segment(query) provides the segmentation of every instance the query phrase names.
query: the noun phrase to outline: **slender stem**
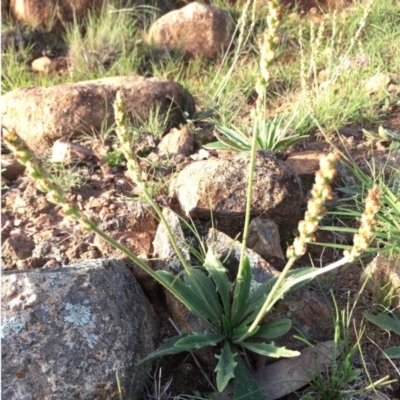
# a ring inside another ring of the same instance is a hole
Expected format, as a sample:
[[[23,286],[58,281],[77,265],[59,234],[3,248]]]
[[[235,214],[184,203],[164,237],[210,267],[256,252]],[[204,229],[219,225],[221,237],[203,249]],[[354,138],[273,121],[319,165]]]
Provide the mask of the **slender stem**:
[[[183,297],[180,296],[179,291],[176,291],[172,286],[166,285],[162,279],[158,275],[156,271],[155,271],[136,255],[110,236],[100,229],[94,226],[92,229],[95,233],[112,245],[117,249],[122,252],[126,255],[151,276],[164,286],[176,297],[189,309],[199,318],[211,329],[213,329],[213,326],[202,314],[198,313],[191,309]]]

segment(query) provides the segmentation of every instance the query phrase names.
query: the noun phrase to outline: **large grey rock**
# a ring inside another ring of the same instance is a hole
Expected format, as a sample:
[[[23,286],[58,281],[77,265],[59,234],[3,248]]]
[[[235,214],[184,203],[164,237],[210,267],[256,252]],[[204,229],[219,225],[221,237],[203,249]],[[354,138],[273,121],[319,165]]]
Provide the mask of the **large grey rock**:
[[[120,379],[125,399],[139,399],[147,373],[145,370],[133,370],[134,364],[155,349],[156,325],[154,311],[126,265],[120,261],[101,259],[63,268],[20,272],[4,272],[2,278],[2,398],[12,400],[44,399],[49,400],[74,399],[118,399],[116,373]]]
[[[170,190],[171,196],[176,198],[185,216],[206,220],[211,218],[211,211],[219,229],[233,236],[240,232],[245,218],[250,152],[242,152],[227,160],[215,159],[195,162],[187,166],[171,181]],[[290,168],[283,162],[277,159],[273,152],[263,151],[257,151],[254,176],[251,211],[253,217],[269,218],[278,224],[283,223],[296,225],[302,199],[302,195],[299,180]]]
[[[154,23],[150,29],[148,37],[149,41],[157,48],[161,50],[179,50],[183,52],[187,58],[201,56],[213,58],[227,49],[231,41],[234,25],[233,21],[227,12],[211,5],[194,2],[178,10],[170,12],[159,19]]]
[[[17,89],[1,97],[1,111],[2,125],[9,130],[14,130],[23,139],[32,150],[39,152],[45,150],[56,140],[62,138],[70,138],[85,132],[89,133],[98,132],[111,126],[114,122],[113,104],[118,90],[122,90],[125,98],[126,114],[132,114],[140,120],[147,120],[152,112],[159,106],[159,117],[164,117],[172,124],[178,124],[184,121],[181,110],[184,109],[184,104],[188,103],[188,111],[191,116],[195,109],[194,101],[191,95],[186,96],[181,85],[173,81],[155,78],[145,78],[138,76],[126,76],[122,77],[113,77],[75,83],[63,84],[50,87],[33,87]]]

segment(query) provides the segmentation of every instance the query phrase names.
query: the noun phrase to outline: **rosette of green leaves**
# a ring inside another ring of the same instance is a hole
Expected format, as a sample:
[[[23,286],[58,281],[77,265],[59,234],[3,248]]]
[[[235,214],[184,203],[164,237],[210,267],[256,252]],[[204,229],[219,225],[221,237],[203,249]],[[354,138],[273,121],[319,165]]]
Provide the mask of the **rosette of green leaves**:
[[[165,341],[161,347],[141,361],[136,367],[140,366],[157,358],[204,347],[212,346],[216,348],[215,354],[218,361],[215,371],[218,391],[223,391],[231,379],[235,379],[235,396],[252,393],[250,399],[260,399],[264,398],[246,365],[239,354],[239,350],[243,348],[262,355],[276,358],[298,356],[299,352],[276,346],[272,340],[285,334],[291,329],[291,320],[284,318],[259,323],[250,333],[249,328],[255,320],[269,295],[277,282],[278,278],[274,278],[262,284],[255,290],[251,291],[252,279],[250,263],[246,256],[243,272],[243,279],[234,285],[230,282],[226,269],[210,247],[206,257],[203,268],[197,268],[191,267],[191,277],[185,272],[177,276],[165,271],[156,271],[158,279],[163,285],[171,290],[192,312],[203,320],[209,328],[209,332],[203,333],[183,333]],[[309,281],[314,271],[313,267],[289,271],[286,278],[279,287],[266,312],[285,294]]]
[[[266,121],[261,121],[257,124],[256,137],[257,141],[256,150],[269,150],[278,153],[283,151],[289,147],[307,138],[308,135],[293,134],[289,131],[288,126],[283,127],[284,115],[278,115]],[[209,150],[228,150],[238,152],[251,150],[251,136],[242,131],[225,127],[226,126],[216,125],[217,130],[222,134],[217,135],[217,142],[209,143],[203,146],[205,148]]]

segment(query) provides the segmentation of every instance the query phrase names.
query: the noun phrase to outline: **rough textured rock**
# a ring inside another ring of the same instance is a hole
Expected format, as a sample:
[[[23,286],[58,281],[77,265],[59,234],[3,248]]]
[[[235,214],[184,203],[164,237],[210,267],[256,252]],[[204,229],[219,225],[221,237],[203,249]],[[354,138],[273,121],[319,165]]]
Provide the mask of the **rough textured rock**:
[[[33,71],[42,73],[49,74],[55,71],[56,67],[56,64],[49,57],[45,56],[39,58],[34,60],[31,65]]]
[[[187,58],[202,56],[213,58],[229,47],[234,27],[234,23],[227,12],[214,6],[194,2],[178,10],[170,12],[159,19],[153,24],[149,31],[148,40],[157,48],[161,50],[182,50]]]
[[[155,269],[158,270],[165,270],[172,273],[177,273],[181,272],[183,268],[167,233],[167,229],[164,224],[160,223],[158,226],[155,238],[153,242],[154,261]],[[190,255],[182,229],[178,215],[168,208],[163,208],[163,215],[167,222],[170,229],[173,233],[176,240],[186,260],[190,262]]]
[[[29,258],[32,254],[35,247],[33,240],[28,237],[25,233],[16,233],[7,239],[2,246],[2,254],[1,256],[6,266],[10,266],[19,260],[23,260]]]
[[[25,166],[21,164],[16,160],[13,158],[6,158],[4,154],[2,154],[1,163],[1,175],[3,176],[10,181],[12,181],[16,179],[21,175],[23,174],[25,170]]]
[[[213,248],[219,259],[225,260],[224,265],[228,271],[231,282],[234,282],[238,271],[241,249],[241,244],[242,243],[215,229],[210,229],[209,233],[206,240],[207,246]],[[246,253],[249,258],[251,267],[252,277],[255,283],[262,283],[271,278],[278,276],[279,272],[270,264],[266,261],[258,254],[247,247]]]
[[[324,154],[323,152],[315,151],[302,151],[304,152],[293,153],[289,155],[285,161],[299,177],[301,181],[304,196],[310,189],[311,189],[315,181],[315,174],[319,169],[319,165],[320,159]]]
[[[195,109],[193,97],[189,95],[186,99],[181,85],[172,81],[155,78],[145,78],[138,76],[124,76],[66,84],[49,87],[39,87],[21,88],[8,93],[2,97],[1,110],[2,125],[9,130],[15,130],[27,143],[30,148],[35,151],[43,151],[56,140],[62,138],[70,138],[77,134],[98,132],[111,126],[114,122],[113,104],[118,90],[123,90],[127,115],[131,113],[140,120],[147,120],[151,111],[160,106],[160,115],[166,117],[171,124],[177,124],[184,121],[181,111],[176,105],[184,109],[184,103],[188,102],[189,114],[193,114]]]
[[[163,137],[157,147],[157,154],[161,156],[164,155],[168,157],[175,158],[182,158],[190,156],[194,151],[194,142],[193,137],[187,127],[183,127],[182,129],[173,128],[168,134]]]
[[[227,160],[213,159],[195,162],[184,168],[171,182],[170,191],[171,195],[177,199],[184,215],[205,220],[210,219],[210,205],[212,205],[212,213],[218,229],[234,236],[239,232],[244,222],[250,153],[242,152]],[[252,201],[252,217],[270,218],[279,225],[282,221],[287,225],[296,224],[302,199],[302,194],[298,178],[285,163],[277,159],[273,153],[266,151],[258,151],[256,155]]]
[[[2,398],[11,400],[32,399],[42,399],[57,400],[77,398],[82,399],[118,399],[116,380],[117,373],[126,399],[140,399],[147,372],[143,370],[133,371],[133,365],[154,349],[156,329],[154,311],[127,267],[120,261],[103,259],[64,268],[23,272],[4,272],[2,279]]]
[[[52,148],[52,154],[51,161],[55,163],[61,163],[65,164],[72,163],[77,163],[94,156],[94,152],[90,149],[82,145],[71,142],[64,138],[55,141]]]
[[[280,243],[280,237],[277,225],[272,220],[264,219],[258,217],[252,220],[249,227],[249,234],[246,245],[267,261],[274,265],[276,269],[280,269],[280,266],[284,267],[285,259]]]
[[[9,5],[11,13],[16,20],[28,25],[45,27],[50,28],[56,28],[61,29],[62,23],[69,22],[73,22],[74,16],[74,12],[78,19],[80,19],[87,15],[90,10],[100,10],[105,0],[60,0],[56,1],[50,0],[9,0]]]

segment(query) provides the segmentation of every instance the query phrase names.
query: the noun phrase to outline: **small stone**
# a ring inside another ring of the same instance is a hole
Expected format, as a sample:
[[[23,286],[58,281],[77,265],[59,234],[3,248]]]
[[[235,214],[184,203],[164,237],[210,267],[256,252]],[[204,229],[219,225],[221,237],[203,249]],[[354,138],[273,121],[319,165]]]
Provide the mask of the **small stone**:
[[[54,259],[52,259],[48,261],[43,265],[43,268],[58,268],[62,266],[62,264],[58,261]]]
[[[63,163],[80,162],[84,160],[93,156],[93,152],[89,149],[84,146],[71,142],[66,139],[59,139],[54,142],[52,149],[52,153],[51,162],[58,163]]]
[[[284,266],[285,258],[280,243],[280,238],[278,226],[271,220],[258,217],[252,220],[249,227],[249,233],[247,241],[247,246],[273,265],[279,270]],[[282,265],[278,266],[277,263]]]
[[[51,59],[46,56],[44,56],[34,60],[31,65],[33,71],[42,73],[49,74],[55,71],[55,64]]]
[[[309,175],[314,176],[319,169],[319,164],[321,157],[325,155],[325,153],[316,151],[306,151],[302,152],[291,153],[286,159],[285,163],[291,167],[296,174],[300,175]]]
[[[2,258],[7,266],[9,267],[17,261],[26,259],[31,256],[35,246],[34,242],[24,233],[18,233],[9,237],[4,243],[2,247]]]
[[[189,156],[193,153],[194,149],[194,142],[193,137],[186,126],[181,129],[173,128],[168,134],[163,137],[157,147],[157,153],[160,155],[164,155],[168,156],[177,157],[181,155],[185,157]]]
[[[18,260],[15,264],[17,269],[20,270],[28,270],[40,268],[44,265],[45,261],[45,260],[35,257],[29,257],[29,258],[22,260]]]
[[[364,88],[367,92],[369,94],[371,94],[379,92],[386,89],[390,82],[390,77],[388,74],[384,73],[381,72],[367,79],[362,81]]]
[[[25,166],[21,164],[16,160],[13,158],[6,158],[5,155],[2,155],[1,164],[1,173],[2,177],[3,177],[10,181],[14,181],[15,180],[24,173],[25,169]]]

